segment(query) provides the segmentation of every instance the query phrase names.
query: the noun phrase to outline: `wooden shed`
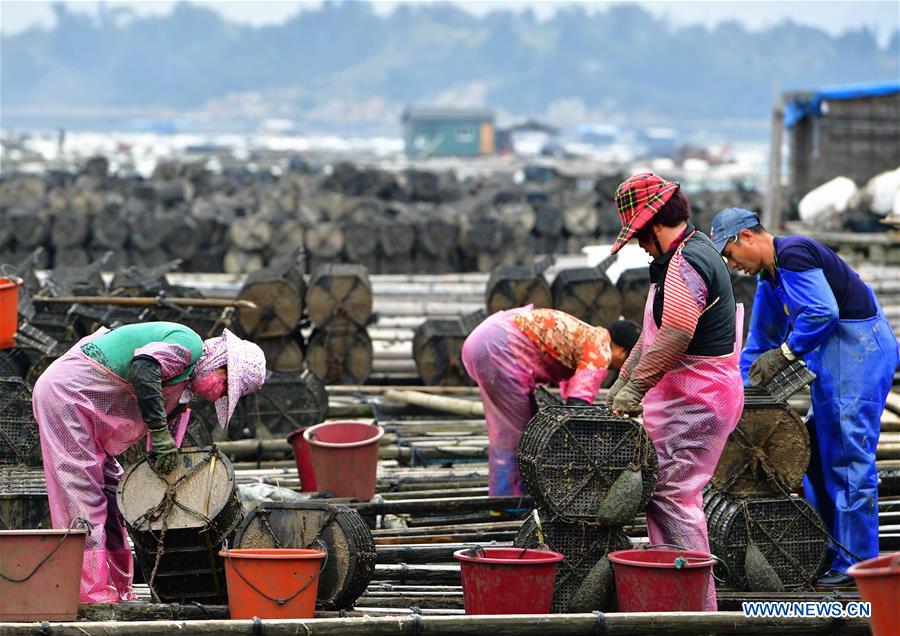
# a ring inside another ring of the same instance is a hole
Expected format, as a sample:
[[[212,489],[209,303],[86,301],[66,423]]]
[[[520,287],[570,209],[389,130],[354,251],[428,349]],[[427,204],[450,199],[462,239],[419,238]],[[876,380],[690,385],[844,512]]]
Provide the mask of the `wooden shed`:
[[[464,109],[412,106],[405,109],[402,120],[406,156],[416,157],[433,156],[474,156],[495,154],[495,133],[493,112],[487,109]]]
[[[813,91],[786,92],[777,99],[773,111],[769,189],[769,200],[766,207],[766,220],[773,221],[780,219],[781,200],[796,201],[810,191],[837,176],[849,177],[861,186],[878,173],[900,166],[900,81],[893,81],[829,88]],[[785,191],[780,194],[783,134],[787,136],[788,159]]]

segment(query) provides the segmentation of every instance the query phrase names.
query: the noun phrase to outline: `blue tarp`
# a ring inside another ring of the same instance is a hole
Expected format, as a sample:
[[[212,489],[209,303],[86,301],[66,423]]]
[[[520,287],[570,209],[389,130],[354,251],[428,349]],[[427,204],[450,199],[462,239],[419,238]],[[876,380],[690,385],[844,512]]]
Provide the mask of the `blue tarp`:
[[[817,117],[821,115],[821,105],[823,101],[888,95],[900,92],[900,81],[892,81],[858,85],[844,86],[823,89],[806,99],[797,99],[787,103],[785,107],[784,122],[785,128],[791,128],[808,116]]]

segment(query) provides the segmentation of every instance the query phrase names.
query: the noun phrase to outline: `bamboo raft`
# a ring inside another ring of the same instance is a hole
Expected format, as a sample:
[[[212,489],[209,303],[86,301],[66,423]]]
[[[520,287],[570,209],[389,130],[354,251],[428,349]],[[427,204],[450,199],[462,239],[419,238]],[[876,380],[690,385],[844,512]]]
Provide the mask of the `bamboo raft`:
[[[751,620],[739,612],[743,600],[848,601],[859,599],[854,589],[799,590],[781,594],[762,594],[720,587],[718,614],[560,614],[524,617],[465,617],[458,566],[451,557],[454,550],[473,545],[511,546],[522,524],[523,513],[515,511],[533,505],[527,498],[487,497],[487,466],[483,455],[447,458],[461,447],[483,451],[487,444],[483,419],[467,415],[452,415],[409,404],[400,406],[403,413],[381,421],[386,430],[378,472],[376,497],[370,502],[326,501],[353,507],[368,521],[375,545],[376,561],[373,578],[351,608],[339,611],[319,610],[314,621],[262,621],[265,633],[353,634],[364,628],[367,634],[426,630],[438,633],[480,633],[484,630],[520,634],[589,633],[700,632],[726,629],[730,633],[815,633],[864,634],[866,622],[833,619]],[[104,633],[155,634],[178,634],[255,633],[252,622],[227,620],[226,605],[149,604],[138,606],[82,605],[78,623],[46,625],[41,633],[62,634]],[[299,491],[296,469],[281,440],[242,440],[219,443],[220,451],[235,458],[235,479],[238,484],[264,483]],[[900,460],[878,461],[884,473],[879,504],[881,547],[886,552],[900,549]],[[384,397],[385,387],[333,387],[329,387],[333,408],[347,408],[352,394],[360,404]],[[424,387],[421,393],[475,402],[473,389],[461,387]],[[647,543],[646,522],[641,515],[624,531],[634,544]],[[34,625],[4,625],[4,634],[33,633]],[[144,583],[136,585],[136,592],[147,601],[150,592]],[[425,449],[433,449],[439,461],[428,461]],[[277,451],[282,459],[269,459]]]
[[[374,350],[373,369],[366,385],[328,385],[326,418],[376,418],[386,431],[380,444],[377,495],[370,503],[328,499],[328,503],[352,506],[369,523],[375,544],[376,562],[372,580],[350,609],[319,611],[315,621],[262,621],[264,628],[247,621],[228,621],[226,605],[149,604],[140,606],[82,605],[79,623],[43,625],[41,633],[64,634],[103,633],[203,634],[220,633],[301,633],[328,634],[429,632],[522,634],[691,632],[867,634],[866,621],[839,619],[745,619],[738,609],[747,600],[857,601],[856,589],[826,590],[796,590],[781,594],[748,592],[728,587],[719,588],[719,614],[563,614],[534,617],[465,617],[458,566],[451,556],[454,550],[474,545],[511,546],[522,525],[523,512],[534,504],[527,498],[492,498],[487,495],[487,434],[475,386],[408,386],[418,381],[412,350],[414,330],[428,317],[457,319],[483,307],[487,273],[442,276],[371,276],[373,308],[379,320],[368,328]],[[218,450],[232,460],[237,484],[263,483],[299,492],[300,486],[290,446],[282,436],[282,427],[262,422],[278,434],[266,439],[217,440]],[[900,394],[893,393],[884,414],[876,463],[881,477],[879,507],[881,549],[886,552],[900,550]],[[217,297],[234,298],[241,286],[241,278],[207,280]],[[647,544],[646,520],[641,514],[624,531],[633,544]],[[790,399],[791,408],[803,415],[809,406],[808,393]],[[32,625],[3,625],[3,634],[35,633]],[[135,591],[145,600],[151,598],[146,584],[138,583]],[[543,273],[551,281],[555,273],[552,268]],[[605,391],[599,392],[598,403],[605,401]],[[287,421],[286,413],[274,413],[281,420]]]

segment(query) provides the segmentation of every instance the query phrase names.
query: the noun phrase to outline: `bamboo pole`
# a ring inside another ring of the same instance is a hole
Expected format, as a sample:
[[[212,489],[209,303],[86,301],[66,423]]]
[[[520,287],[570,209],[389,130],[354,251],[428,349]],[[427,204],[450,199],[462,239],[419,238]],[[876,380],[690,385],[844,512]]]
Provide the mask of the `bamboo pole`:
[[[604,614],[599,612],[588,614],[520,615],[480,616],[414,614],[399,616],[266,620],[148,621],[78,623],[43,622],[39,627],[39,633],[49,636],[84,636],[85,632],[109,636],[129,635],[140,636],[205,636],[210,634],[239,635],[294,636],[299,633],[314,636],[346,636],[358,634],[373,636],[418,633],[482,636],[486,634],[527,636],[590,635],[601,634],[612,636],[643,634],[662,636],[669,634],[751,634],[755,636],[770,634],[787,634],[867,636],[869,632],[868,620],[856,618],[791,618],[747,617],[741,612],[622,613]],[[35,623],[5,623],[3,636],[32,636],[35,632]]]
[[[447,497],[487,496],[489,488],[485,487],[446,489],[394,492],[380,493],[385,501],[408,499],[421,499]]]
[[[454,562],[453,554],[455,551],[471,547],[474,543],[462,542],[447,542],[424,545],[409,544],[376,545],[377,564],[426,564],[449,563]],[[491,547],[512,547],[512,542],[490,542]]]
[[[517,530],[480,531],[474,532],[465,532],[461,531],[469,524],[458,524],[459,532],[453,534],[392,537],[382,537],[374,539],[376,546],[411,545],[444,544],[448,543],[483,544],[493,542],[512,542],[517,535]]]
[[[378,386],[366,385],[328,385],[328,391],[330,396],[342,395],[373,394],[382,394],[387,391],[394,389],[399,390],[406,390],[410,387],[402,385],[382,385]],[[476,397],[480,394],[477,387],[439,386],[428,386],[424,387],[417,387],[417,391],[436,395],[451,394],[465,395]]]
[[[895,414],[896,415],[900,415],[900,393],[895,391],[891,391],[888,395],[886,401],[886,409]]]
[[[777,88],[774,97],[771,111],[769,160],[766,197],[763,218],[763,224],[774,231],[780,227],[781,219],[781,167],[785,104],[783,95],[777,94]]]
[[[372,531],[374,537],[388,536],[407,537],[430,534],[437,534],[447,532],[447,526],[421,526],[413,528],[389,529],[376,529]],[[507,530],[517,530],[522,521],[498,521],[481,524],[465,524],[465,531],[484,531]],[[463,530],[462,525],[458,529]]]
[[[418,581],[460,584],[460,566],[456,564],[450,565],[438,564],[416,565],[408,565],[403,563],[395,564],[382,564],[376,563],[372,580],[381,581],[398,581],[402,584],[408,581]]]
[[[394,608],[415,607],[419,609],[451,609],[464,610],[464,603],[461,593],[457,596],[429,595],[423,593],[418,595],[386,596],[365,595],[356,601],[370,608]]]
[[[900,443],[880,443],[880,441],[876,449],[876,459],[879,460],[900,459]]]
[[[530,496],[515,497],[517,496],[505,497],[475,496],[477,497],[453,498],[416,499],[390,501],[353,503],[349,505],[357,510],[360,514],[367,515],[401,514],[408,513],[451,513],[528,508],[533,507],[533,502]]]
[[[432,395],[420,391],[398,390],[388,389],[384,394],[385,399],[397,401],[467,416],[484,416],[484,408],[482,403],[463,399]]]
[[[153,306],[169,304],[180,306],[189,306],[223,308],[230,307],[252,309],[258,309],[254,302],[246,300],[239,300],[219,298],[171,298],[163,296],[157,297],[76,296],[67,296],[55,297],[33,296],[31,302],[39,304],[90,304],[136,306]]]

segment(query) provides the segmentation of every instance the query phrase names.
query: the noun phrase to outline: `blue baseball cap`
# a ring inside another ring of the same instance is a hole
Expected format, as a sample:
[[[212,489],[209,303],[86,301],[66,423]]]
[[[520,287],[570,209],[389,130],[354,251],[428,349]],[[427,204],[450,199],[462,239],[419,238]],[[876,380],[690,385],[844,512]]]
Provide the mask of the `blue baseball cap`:
[[[757,214],[746,209],[733,207],[725,209],[716,214],[713,220],[710,234],[710,238],[720,255],[728,240],[738,235],[741,230],[748,229],[760,224],[759,218]]]

